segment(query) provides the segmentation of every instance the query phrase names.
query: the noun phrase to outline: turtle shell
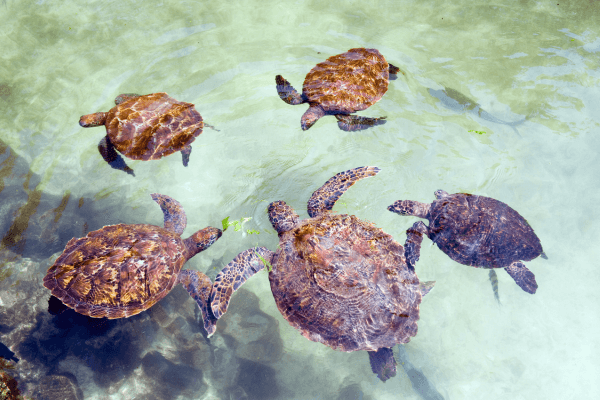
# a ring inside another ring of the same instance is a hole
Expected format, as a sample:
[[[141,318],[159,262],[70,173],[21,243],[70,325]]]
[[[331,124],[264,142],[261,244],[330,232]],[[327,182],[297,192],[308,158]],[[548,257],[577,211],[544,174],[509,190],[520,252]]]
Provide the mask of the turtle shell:
[[[365,350],[374,351],[383,347],[392,347],[397,343],[407,343],[417,332],[417,323],[421,298],[418,277],[406,265],[403,247],[390,236],[372,224],[362,221],[355,216],[326,214],[300,222],[296,228],[281,234],[279,248],[273,258],[273,268],[269,275],[272,292],[279,310],[284,317],[308,339],[326,344],[334,349],[345,351]]]
[[[539,256],[543,250],[539,239],[527,221],[516,211],[503,202],[488,197],[459,193],[445,196],[432,203],[429,214],[429,236],[445,254],[457,262],[467,265],[486,268],[503,268],[518,260],[529,261]]]
[[[316,65],[306,76],[303,86],[303,93],[311,104],[320,104],[324,110],[330,112],[349,113],[364,110],[380,100],[387,90],[389,78],[389,65],[383,56],[375,49],[356,48],[341,54],[330,57],[325,61]]]
[[[177,282],[177,276],[185,262],[185,244],[179,235],[160,227],[144,224],[119,224],[105,227],[89,233],[83,238],[74,238],[68,242],[64,251],[49,269],[44,279],[44,286],[65,304],[79,313],[93,317],[107,317],[111,319],[133,316],[149,308],[166,295]]]
[[[136,160],[155,160],[181,150],[192,143],[198,135],[202,134],[203,124],[202,117],[191,103],[177,101],[165,93],[154,93],[133,98],[119,104],[108,112],[105,125],[111,142],[118,151],[130,158]]]

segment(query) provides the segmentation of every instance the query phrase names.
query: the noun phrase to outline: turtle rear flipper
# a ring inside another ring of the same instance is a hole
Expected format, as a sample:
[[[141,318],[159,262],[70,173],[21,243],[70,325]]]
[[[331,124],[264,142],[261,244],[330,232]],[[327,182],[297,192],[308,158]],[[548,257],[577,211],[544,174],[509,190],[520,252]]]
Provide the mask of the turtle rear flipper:
[[[397,75],[399,71],[400,73],[400,68],[393,65],[394,64],[388,63],[388,70],[390,75]]]
[[[348,132],[355,131],[364,130],[377,125],[381,125],[386,123],[386,117],[374,118],[367,117],[354,115],[335,115],[338,120],[338,125],[340,129]]]
[[[101,139],[98,145],[98,149],[103,158],[112,168],[120,170],[132,175],[135,176],[134,172],[131,168],[127,166],[123,158],[118,154],[110,140],[106,135],[103,139]]]
[[[274,253],[266,248],[262,247],[256,247],[247,250],[239,254],[216,276],[215,281],[210,297],[210,303],[213,314],[217,320],[227,311],[228,305],[232,295],[246,280],[264,268],[265,266],[264,261],[270,263]]]
[[[533,273],[528,269],[525,266],[521,261],[516,261],[509,265],[505,269],[508,273],[522,289],[528,293],[533,294],[536,292],[538,286]]]
[[[303,97],[293,88],[289,82],[280,75],[277,75],[276,78],[277,90],[280,98],[286,103],[291,105],[295,105],[302,104],[304,101]]]
[[[393,349],[384,347],[374,351],[368,351],[371,366],[373,373],[375,373],[380,380],[384,382],[390,378],[396,376],[396,361],[393,355]]]
[[[370,166],[365,167],[360,167],[348,170],[337,174],[331,178],[320,188],[314,192],[308,202],[308,213],[310,217],[315,217],[323,214],[332,209],[336,202],[348,188],[355,184],[358,180],[376,175],[381,168]]]
[[[181,149],[182,158],[182,162],[184,167],[187,167],[189,162],[190,155],[192,150],[192,147],[189,145],[182,150]]]
[[[498,284],[498,280],[497,275],[494,269],[490,269],[489,274],[489,279],[492,285],[492,286],[494,293],[495,298],[499,304],[500,302],[499,297]]]
[[[209,299],[212,287],[212,283],[206,275],[198,271],[192,270],[183,270],[179,272],[178,280],[184,287],[196,302],[202,313],[204,327],[207,332],[209,338],[215,332],[217,319],[214,316],[209,306]]]

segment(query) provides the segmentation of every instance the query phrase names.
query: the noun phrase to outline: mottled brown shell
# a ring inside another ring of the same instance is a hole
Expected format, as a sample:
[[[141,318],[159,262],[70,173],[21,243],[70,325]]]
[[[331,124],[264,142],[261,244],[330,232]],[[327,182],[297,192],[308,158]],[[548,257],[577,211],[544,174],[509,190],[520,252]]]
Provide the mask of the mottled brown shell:
[[[488,197],[459,193],[445,196],[432,203],[429,215],[429,229],[430,239],[436,243],[441,250],[454,260],[465,265],[487,268],[503,268],[518,260],[529,261],[539,256],[543,250],[539,239],[525,219],[516,211],[504,203]]]
[[[372,224],[362,221],[354,216],[328,214],[302,221],[296,228],[282,234],[280,238],[280,247],[273,257],[273,269],[269,274],[272,292],[279,310],[286,319],[308,339],[326,344],[334,349],[345,351],[365,350],[374,351],[383,347],[392,347],[397,343],[407,343],[417,332],[421,296],[417,275],[407,268],[403,247],[390,236]]]
[[[166,295],[177,282],[177,276],[186,260],[184,256],[186,251],[185,244],[177,234],[156,226],[143,224],[105,226],[104,228],[88,233],[87,237],[69,240],[64,251],[49,269],[44,279],[44,286],[65,304],[79,313],[93,317],[122,318],[137,314],[149,308]]]
[[[306,76],[303,86],[303,93],[311,104],[320,104],[325,111],[347,113],[364,110],[380,100],[387,90],[389,77],[389,65],[383,56],[375,49],[356,48],[349,51],[329,58],[325,61],[316,65]]]
[[[198,135],[202,134],[203,124],[202,117],[191,103],[181,102],[172,98],[165,93],[154,93],[133,98],[123,102],[111,109],[108,113],[105,125],[111,142],[118,151],[130,158],[136,160],[155,160],[181,150],[192,143]]]

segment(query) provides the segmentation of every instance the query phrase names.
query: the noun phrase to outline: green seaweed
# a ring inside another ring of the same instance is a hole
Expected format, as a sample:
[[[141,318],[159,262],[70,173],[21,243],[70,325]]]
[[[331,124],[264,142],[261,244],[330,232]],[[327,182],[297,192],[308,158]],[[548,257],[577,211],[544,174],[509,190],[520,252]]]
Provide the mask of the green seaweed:
[[[257,252],[255,250],[255,254],[258,256],[265,266],[267,271],[270,272],[271,272],[273,268],[270,262],[268,261]]]
[[[467,131],[469,132],[473,132],[477,133],[481,135],[487,132],[484,131],[472,130]]]

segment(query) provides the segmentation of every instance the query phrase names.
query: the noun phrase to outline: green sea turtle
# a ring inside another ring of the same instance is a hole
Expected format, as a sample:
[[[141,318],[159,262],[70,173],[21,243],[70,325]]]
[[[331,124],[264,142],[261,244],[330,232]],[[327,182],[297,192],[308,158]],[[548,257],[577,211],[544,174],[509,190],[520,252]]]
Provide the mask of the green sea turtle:
[[[504,203],[488,197],[462,193],[451,194],[439,189],[435,194],[436,199],[431,205],[409,200],[398,200],[387,209],[401,215],[412,215],[430,221],[427,228],[423,222],[418,222],[433,242],[453,260],[465,265],[490,269],[503,267],[523,290],[532,294],[536,292],[537,285],[534,275],[521,261],[529,261],[539,256],[546,258],[539,239],[527,221],[516,211]],[[495,280],[490,276],[493,285]],[[495,286],[497,290],[497,280]]]
[[[276,76],[277,91],[282,100],[291,105],[309,103],[309,108],[303,115],[301,121],[302,130],[307,130],[320,118],[326,115],[335,115],[342,130],[350,131],[361,130],[376,125],[383,124],[386,117],[376,118],[363,117],[349,114],[366,109],[381,99],[387,90],[390,77],[394,78],[400,69],[387,62],[377,49],[354,48],[344,53],[330,57],[325,61],[318,64],[307,74],[300,94],[280,75]]]
[[[183,165],[187,167],[191,150],[191,144],[197,136],[201,134],[204,126],[210,126],[204,123],[201,116],[192,104],[178,101],[164,93],[155,93],[147,95],[127,94],[120,94],[115,100],[116,106],[107,112],[102,112],[81,116],[79,123],[81,127],[92,127],[105,125],[107,134],[99,143],[98,148],[100,153],[106,162],[112,167],[134,175],[133,171],[118,154],[115,149],[130,159],[139,160],[155,160],[178,151],[182,153]]]
[[[292,208],[283,201],[275,201],[268,206],[269,219],[279,236],[279,247],[275,252],[263,247],[251,248],[239,254],[217,276],[209,299],[213,315],[218,319],[226,312],[231,296],[247,279],[268,265],[271,288],[277,306],[283,317],[307,339],[324,344],[334,349],[348,352],[368,350],[374,372],[383,380],[395,375],[395,362],[390,348],[397,343],[406,343],[416,334],[420,300],[433,286],[433,282],[420,283],[413,267],[418,259],[423,231],[408,229],[405,248],[381,229],[352,215],[337,215],[330,212],[335,203],[346,190],[359,180],[377,174],[380,169],[376,167],[360,167],[337,174],[314,193],[308,202],[309,219],[301,220]]]
[[[176,284],[181,283],[196,302],[202,311],[204,326],[210,336],[215,331],[216,321],[210,314],[208,300],[212,286],[210,279],[202,273],[194,270],[182,270],[183,265],[195,255],[211,246],[223,234],[220,229],[212,227],[202,228],[184,241],[181,237],[188,221],[180,203],[166,195],[152,194],[152,199],[160,205],[164,215],[164,228],[147,224],[113,225],[88,233],[86,237],[70,239],[64,251],[49,269],[43,281],[45,287],[66,305],[81,314],[97,318],[105,317],[113,319],[135,315],[151,307],[168,294]]]

